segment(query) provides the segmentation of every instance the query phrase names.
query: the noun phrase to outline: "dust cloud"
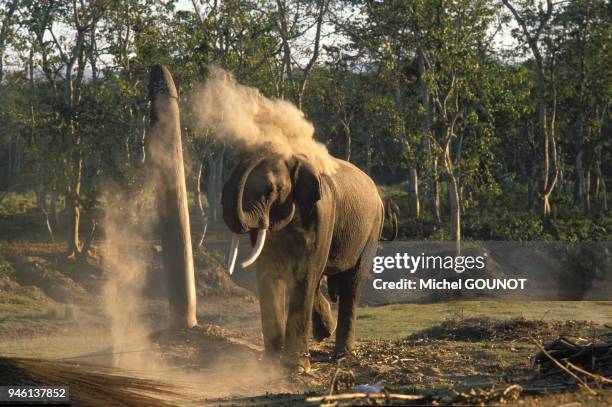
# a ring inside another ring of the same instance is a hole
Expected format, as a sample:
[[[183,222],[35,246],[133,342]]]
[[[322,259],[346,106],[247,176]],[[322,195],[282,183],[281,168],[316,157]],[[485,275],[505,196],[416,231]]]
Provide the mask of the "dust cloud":
[[[106,280],[101,292],[104,316],[110,328],[110,349],[103,362],[132,377],[151,379],[174,386],[180,390],[181,400],[196,400],[213,397],[245,396],[272,389],[285,392],[292,390],[280,369],[258,361],[258,354],[250,348],[225,339],[219,333],[209,334],[207,330],[218,331],[206,325],[189,330],[172,329],[169,322],[170,314],[159,309],[167,309],[167,301],[162,297],[151,297],[147,285],[153,272],[160,272],[160,260],[151,249],[154,244],[154,231],[157,220],[153,195],[158,178],[152,176],[144,190],[135,195],[115,186],[105,186],[106,208],[102,224],[105,234],[99,251]],[[92,355],[97,362],[103,361]]]
[[[212,130],[213,134],[221,140],[245,151],[250,151],[259,147],[267,147],[280,154],[288,157],[294,154],[304,154],[325,174],[333,174],[337,165],[324,144],[314,140],[314,126],[295,105],[285,100],[267,98],[256,89],[238,83],[233,75],[217,67],[212,67],[207,81],[191,95],[191,105],[199,127]]]
[[[257,360],[259,352],[245,351],[245,346],[233,344],[226,338],[208,333],[208,325],[190,330],[171,328],[169,307],[166,298],[150,294],[151,281],[165,285],[165,276],[152,278],[152,273],[161,273],[161,257],[154,248],[158,241],[156,233],[159,221],[156,209],[156,195],[165,179],[163,173],[169,164],[162,158],[147,168],[146,177],[140,187],[125,188],[109,182],[101,186],[105,211],[101,222],[104,238],[98,245],[104,276],[101,298],[103,313],[109,327],[110,350],[102,363],[108,364],[134,377],[158,380],[179,387],[183,396],[192,400],[203,398],[253,394],[270,389],[288,391],[286,379],[278,369]],[[164,152],[165,145],[149,145],[149,154],[155,149]],[[164,129],[171,123],[163,123]]]
[[[102,301],[105,314],[109,322],[112,348],[112,365],[124,369],[143,370],[158,369],[162,363],[160,357],[150,350],[154,348],[149,338],[151,327],[146,324],[143,312],[146,309],[144,291],[147,275],[147,259],[142,256],[143,246],[135,247],[137,242],[145,242],[143,234],[149,231],[155,220],[150,211],[142,208],[143,200],[131,198],[117,188],[113,187],[107,189],[108,202],[102,223],[105,234],[105,239],[102,245],[102,264],[106,279],[102,291]],[[141,227],[134,227],[133,220],[138,218]]]

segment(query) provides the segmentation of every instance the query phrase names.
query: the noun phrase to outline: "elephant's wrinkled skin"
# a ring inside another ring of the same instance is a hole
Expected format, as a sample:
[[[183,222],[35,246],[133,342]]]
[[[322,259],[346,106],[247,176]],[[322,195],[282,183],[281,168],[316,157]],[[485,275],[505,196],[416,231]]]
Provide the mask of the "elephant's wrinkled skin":
[[[332,301],[340,300],[335,347],[335,355],[342,355],[351,350],[354,342],[356,308],[366,273],[364,268],[369,267],[380,237],[384,216],[383,205],[374,182],[362,171],[346,161],[336,160],[338,167],[333,175],[322,175],[304,156],[298,155],[286,159],[268,151],[239,156],[239,162],[224,186],[222,198],[224,220],[232,232],[239,234],[250,232],[252,243],[261,229],[268,229],[268,235],[256,263],[265,351],[266,357],[280,357],[286,366],[309,369],[308,336],[311,326],[315,339],[321,340],[331,335],[336,327],[329,303],[319,289],[323,276],[327,276],[328,288]],[[285,306],[288,301],[288,314]]]

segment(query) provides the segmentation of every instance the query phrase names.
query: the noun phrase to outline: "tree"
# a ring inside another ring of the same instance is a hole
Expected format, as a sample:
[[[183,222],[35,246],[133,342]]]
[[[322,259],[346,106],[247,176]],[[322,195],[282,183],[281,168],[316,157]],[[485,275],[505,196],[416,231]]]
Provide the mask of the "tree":
[[[5,5],[5,9],[1,11],[2,23],[0,26],[0,83],[1,85],[4,75],[4,58],[6,47],[7,40],[12,30],[12,26],[14,22],[14,16],[19,4],[19,0],[10,0]]]
[[[509,0],[502,0],[503,4],[509,9],[520,28],[522,37],[527,44],[535,61],[536,85],[536,91],[538,103],[538,115],[539,137],[542,141],[542,174],[539,195],[541,202],[540,212],[543,217],[547,217],[551,214],[550,197],[555,188],[557,182],[559,171],[556,141],[556,111],[557,107],[556,92],[556,85],[554,75],[554,70],[549,70],[550,76],[546,73],[545,55],[542,50],[542,44],[544,33],[548,27],[553,15],[554,5],[553,0],[547,0],[545,9],[538,5],[538,12],[533,11],[534,0],[526,0],[522,2],[521,9],[516,8]],[[552,94],[552,102],[547,97],[547,86]]]
[[[34,2],[29,7],[31,18],[28,23],[28,28],[35,39],[37,48],[42,57],[42,70],[57,96],[60,97],[59,83],[62,84],[61,102],[57,108],[62,123],[61,142],[65,147],[67,156],[64,171],[66,175],[66,211],[68,218],[68,256],[73,258],[82,254],[83,246],[80,239],[80,220],[82,201],[81,193],[83,165],[83,136],[78,127],[78,116],[87,61],[85,55],[88,40],[91,43],[93,37],[89,35],[102,17],[108,5],[104,1],[80,2]],[[54,22],[60,22],[73,31],[74,38],[56,37]],[[47,32],[50,38],[46,37]]]
[[[450,239],[456,241],[461,240],[461,190],[457,167],[461,165],[461,156],[463,137],[457,137],[456,129],[457,121],[467,113],[462,103],[466,98],[478,85],[478,78],[481,68],[479,47],[484,46],[480,41],[485,38],[494,9],[483,2],[474,3],[469,1],[447,3],[443,1],[433,2],[418,1],[412,3],[408,8],[410,23],[417,49],[419,60],[423,65],[421,69],[432,106],[433,130],[429,138],[441,161],[448,188],[450,219]]]
[[[605,186],[605,178],[596,174],[601,174],[599,155],[604,141],[601,124],[605,121],[606,107],[609,102],[607,79],[610,75],[611,69],[605,58],[601,58],[601,51],[610,40],[610,21],[606,17],[606,1],[590,0],[583,2],[570,2],[556,14],[552,24],[555,28],[553,41],[558,45],[557,64],[558,100],[559,110],[562,114],[560,122],[568,136],[566,143],[562,144],[565,151],[573,153],[574,173],[574,187],[573,196],[575,205],[582,205],[585,213],[590,214],[591,188],[586,187],[591,177],[589,171],[594,173],[593,189],[598,190],[597,185]]]
[[[397,138],[400,142],[402,154],[408,168],[409,178],[408,186],[409,190],[408,205],[410,209],[410,216],[418,218],[420,214],[419,177],[418,168],[427,152],[428,141],[423,142],[423,135],[420,131],[419,119],[415,120],[416,105],[411,87],[417,79],[417,72],[414,66],[415,45],[405,13],[406,2],[379,2],[365,1],[357,3],[361,6],[358,12],[354,12],[347,15],[344,3],[334,14],[334,22],[340,31],[350,39],[350,47],[344,51],[344,58],[353,61],[351,69],[355,70],[361,65],[375,72],[380,85],[380,91],[388,92],[393,101],[393,107],[396,116],[400,119]]]
[[[151,120],[152,130],[149,137],[148,146],[154,182],[151,187],[156,189],[156,197],[158,201],[163,263],[168,283],[168,297],[173,320],[179,326],[190,328],[197,325],[195,280],[184,165],[182,147],[180,117],[178,103],[178,93],[171,75],[166,67],[156,65],[151,68],[149,85],[151,104]]]
[[[280,84],[279,89],[281,97],[285,96],[284,82],[286,78],[293,97],[298,107],[302,109],[303,100],[310,74],[320,55],[321,43],[321,37],[325,16],[328,11],[330,0],[298,1],[276,0],[277,28],[282,43],[282,61],[278,75]],[[315,31],[311,44],[306,45],[307,52],[296,52],[296,42],[303,41],[313,26]],[[294,67],[299,70],[299,75],[295,74]],[[303,58],[307,60],[305,64],[299,61]]]

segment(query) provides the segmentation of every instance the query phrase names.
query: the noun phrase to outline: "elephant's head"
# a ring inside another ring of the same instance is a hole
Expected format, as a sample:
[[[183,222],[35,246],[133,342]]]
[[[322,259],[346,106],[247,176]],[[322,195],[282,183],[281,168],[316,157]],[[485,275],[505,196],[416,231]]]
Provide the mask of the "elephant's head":
[[[268,231],[275,231],[286,227],[294,218],[297,210],[302,220],[308,219],[316,203],[321,197],[320,174],[303,155],[295,155],[289,158],[266,151],[255,154],[244,155],[238,158],[239,163],[233,170],[228,180],[224,185],[222,195],[223,217],[226,224],[234,234],[228,255],[228,271],[232,274],[237,255],[239,234],[257,231],[257,240],[250,256],[242,263],[242,267],[247,267],[253,263],[262,251]]]

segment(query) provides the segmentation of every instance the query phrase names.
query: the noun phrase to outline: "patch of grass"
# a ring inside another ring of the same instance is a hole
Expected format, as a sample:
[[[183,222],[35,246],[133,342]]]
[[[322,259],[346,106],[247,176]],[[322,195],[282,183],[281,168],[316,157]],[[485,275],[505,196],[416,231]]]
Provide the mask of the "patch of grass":
[[[602,324],[612,324],[612,301],[583,302],[511,301],[457,301],[452,302],[433,304],[396,304],[379,307],[358,308],[357,337],[361,339],[383,338],[388,339],[398,339],[432,327],[442,321],[460,318],[488,318],[501,320],[520,318],[549,321],[556,320],[580,320],[591,321]]]
[[[43,301],[21,293],[10,293],[0,292],[0,320],[3,326],[7,320],[45,318],[53,312],[57,313],[60,306],[53,301],[46,299]]]
[[[21,287],[18,292],[0,292],[0,355],[31,357],[54,357],[77,355],[101,350],[109,346],[110,337],[107,332],[107,328],[101,327],[95,316],[100,311],[91,306],[66,305],[58,303],[49,298],[33,287]],[[39,299],[39,294],[44,296]]]
[[[72,304],[69,304],[65,306],[64,311],[64,319],[68,320],[72,320],[75,319],[75,313],[76,315],[75,308]]]
[[[36,279],[42,281],[48,281],[56,279],[61,276],[60,272],[46,265],[42,264],[38,262],[34,262],[32,266],[32,270]]]
[[[225,267],[225,257],[223,253],[216,251],[208,250],[204,247],[200,247],[193,253],[195,265],[201,267],[207,267],[212,268],[221,267]]]
[[[601,327],[600,325],[584,321],[553,321],[529,320],[521,317],[501,320],[486,318],[461,318],[446,320],[439,324],[411,335],[410,339],[436,339],[474,342],[475,341],[501,341],[528,340],[532,336],[536,338],[547,337],[555,337],[560,335],[588,333]]]
[[[103,330],[92,330],[88,331],[76,331],[69,335],[65,334],[48,336],[32,336],[20,338],[0,338],[0,355],[5,356],[34,357],[55,359],[56,358],[73,357],[90,354],[106,350],[112,345],[110,338]]]
[[[5,260],[4,259],[0,259],[0,278],[16,279],[15,278],[15,276],[16,272],[12,265]]]

